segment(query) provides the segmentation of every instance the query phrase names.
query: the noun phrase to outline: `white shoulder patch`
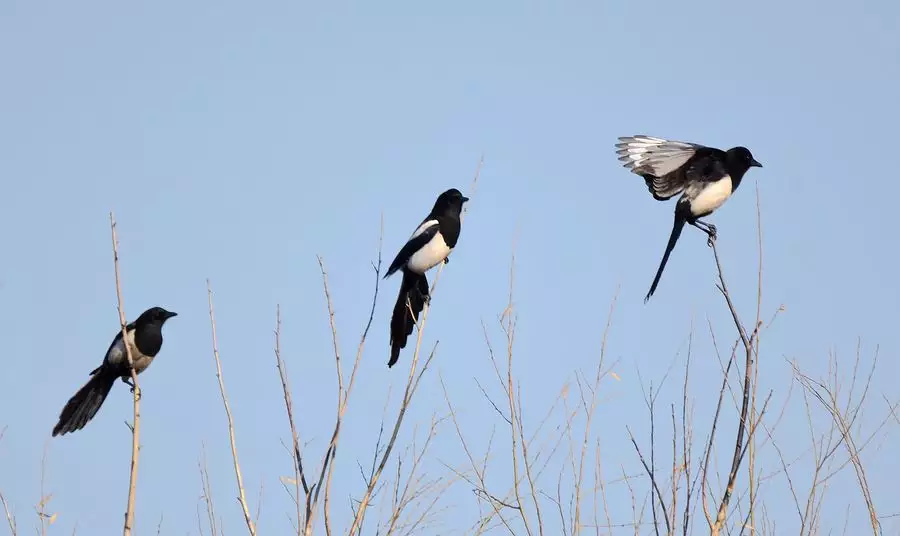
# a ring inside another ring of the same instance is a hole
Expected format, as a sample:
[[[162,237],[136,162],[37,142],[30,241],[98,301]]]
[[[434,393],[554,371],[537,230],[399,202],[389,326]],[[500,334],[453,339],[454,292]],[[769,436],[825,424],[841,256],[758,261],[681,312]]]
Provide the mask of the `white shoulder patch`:
[[[695,144],[642,135],[619,137],[620,142],[616,144],[617,153],[624,166],[636,174],[648,173],[658,177],[671,173],[687,162],[700,146]]]
[[[420,225],[414,232],[411,236],[410,239],[417,237],[428,229],[440,223],[436,220],[427,220]]]
[[[123,339],[119,337],[110,349],[106,357],[106,361],[110,364],[115,365],[122,363],[127,363],[127,356]],[[133,355],[136,351],[136,347],[134,345],[134,330],[127,331],[126,336],[129,343],[133,351]],[[135,355],[131,356],[134,360]]]

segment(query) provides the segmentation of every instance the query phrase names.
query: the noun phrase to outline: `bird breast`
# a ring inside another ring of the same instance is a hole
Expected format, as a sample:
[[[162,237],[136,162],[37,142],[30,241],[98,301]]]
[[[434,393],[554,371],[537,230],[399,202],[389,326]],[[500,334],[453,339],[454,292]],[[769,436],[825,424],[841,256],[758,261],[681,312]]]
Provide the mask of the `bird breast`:
[[[451,249],[446,243],[441,233],[437,232],[433,238],[428,243],[413,254],[407,263],[407,267],[412,271],[419,274],[423,274],[444,260],[449,254]]]
[[[726,175],[715,182],[705,184],[703,189],[698,192],[691,202],[690,207],[693,216],[700,217],[708,215],[723,205],[731,195],[733,190],[731,177]]]

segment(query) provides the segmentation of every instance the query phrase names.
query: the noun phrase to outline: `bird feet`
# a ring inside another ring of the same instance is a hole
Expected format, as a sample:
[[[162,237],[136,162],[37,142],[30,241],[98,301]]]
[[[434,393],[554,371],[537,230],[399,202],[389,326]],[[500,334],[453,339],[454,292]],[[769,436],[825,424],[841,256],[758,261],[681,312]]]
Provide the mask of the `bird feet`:
[[[707,228],[708,239],[707,243],[709,247],[713,247],[715,241],[717,237],[717,230],[715,226],[711,224],[707,224],[708,230]]]
[[[135,387],[132,381],[128,378],[122,378],[123,383],[124,383],[130,387],[130,393],[134,394],[135,392]],[[139,401],[142,397],[142,392],[138,391],[137,398]]]

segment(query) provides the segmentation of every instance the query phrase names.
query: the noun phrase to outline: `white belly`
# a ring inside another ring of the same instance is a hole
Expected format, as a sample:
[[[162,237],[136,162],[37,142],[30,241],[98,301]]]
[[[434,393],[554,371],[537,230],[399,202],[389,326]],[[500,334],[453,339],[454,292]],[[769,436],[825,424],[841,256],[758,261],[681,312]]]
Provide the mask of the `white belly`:
[[[442,237],[441,233],[437,233],[425,246],[412,255],[407,263],[407,267],[412,271],[419,274],[423,274],[444,260],[449,254],[451,250],[447,245]]]
[[[723,205],[732,194],[732,181],[730,176],[726,176],[716,182],[709,185],[699,193],[697,197],[693,199],[690,206],[691,212],[694,216],[704,216],[710,214]]]

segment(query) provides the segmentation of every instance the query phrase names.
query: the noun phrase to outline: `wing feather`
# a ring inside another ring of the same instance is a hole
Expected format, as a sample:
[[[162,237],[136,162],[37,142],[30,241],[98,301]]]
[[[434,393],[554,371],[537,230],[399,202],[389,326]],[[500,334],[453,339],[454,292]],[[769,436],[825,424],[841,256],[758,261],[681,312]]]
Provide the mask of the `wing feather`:
[[[405,265],[412,255],[425,246],[438,232],[440,228],[438,221],[429,219],[423,222],[416,230],[394,259],[387,272],[384,277],[388,277]]]
[[[643,135],[621,137],[616,145],[618,158],[627,169],[643,177],[650,192],[657,200],[666,200],[682,192],[687,184],[687,177],[682,167],[704,146],[696,144]]]

